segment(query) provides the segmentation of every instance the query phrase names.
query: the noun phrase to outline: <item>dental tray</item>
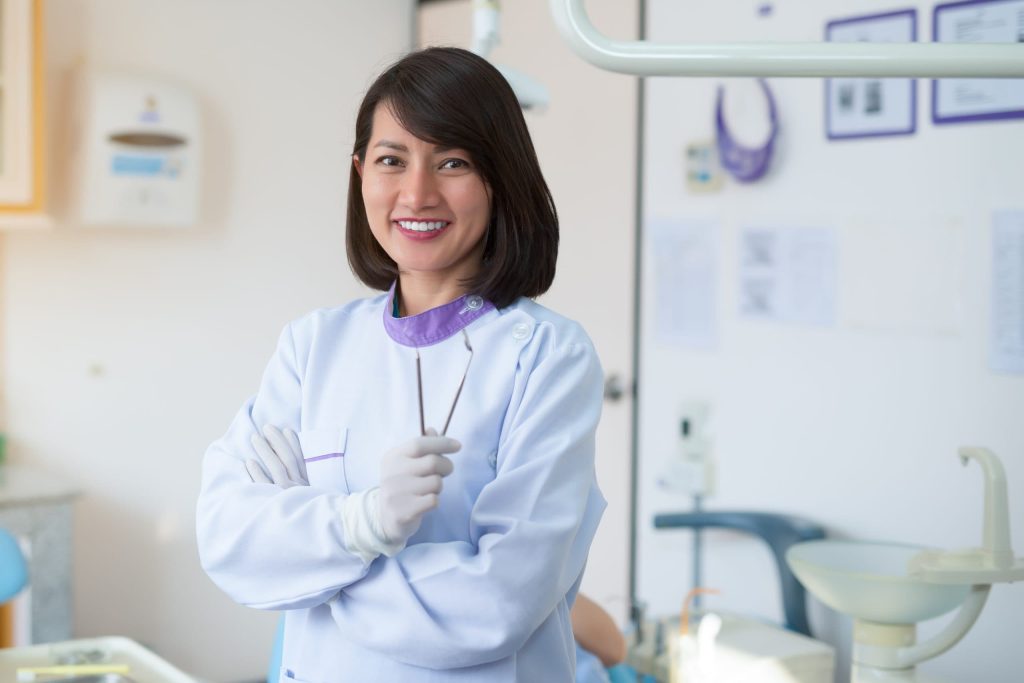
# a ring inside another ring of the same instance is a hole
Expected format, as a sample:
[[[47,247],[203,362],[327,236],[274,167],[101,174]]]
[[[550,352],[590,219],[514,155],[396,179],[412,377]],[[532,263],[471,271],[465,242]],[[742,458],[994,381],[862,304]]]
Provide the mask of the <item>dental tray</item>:
[[[4,649],[0,649],[0,681],[17,681],[17,669],[27,667],[43,667],[74,664],[125,664],[131,668],[127,675],[99,679],[105,683],[109,680],[118,681],[130,680],[134,683],[197,683],[196,679],[187,675],[135,641],[124,637],[102,637]],[[71,675],[39,675],[35,680],[39,682],[77,680]],[[96,680],[94,676],[82,676],[80,680]]]
[[[118,674],[110,673],[112,674],[84,675],[77,675],[69,677],[59,676],[45,675],[35,680],[41,683],[136,683],[134,680]]]

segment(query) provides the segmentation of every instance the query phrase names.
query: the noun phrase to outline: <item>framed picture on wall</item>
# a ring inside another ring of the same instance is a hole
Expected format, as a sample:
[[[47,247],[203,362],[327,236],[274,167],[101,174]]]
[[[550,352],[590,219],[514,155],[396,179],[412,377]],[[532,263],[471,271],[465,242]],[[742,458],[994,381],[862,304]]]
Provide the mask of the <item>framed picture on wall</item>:
[[[935,124],[990,121],[1003,119],[1024,118],[1024,79],[996,79],[973,78],[969,79],[938,79],[932,81],[932,119]],[[935,42],[984,43],[1024,43],[1024,0],[968,0],[937,5],[934,9],[933,22],[933,38]]]
[[[43,0],[0,0],[0,216],[39,213],[43,207],[43,169],[42,90],[43,86],[42,7]]]
[[[916,79],[900,78],[826,78],[825,93],[826,133],[829,140],[914,134],[916,127]],[[913,9],[838,19],[826,24],[825,40],[831,42],[885,42],[908,43],[917,40],[917,12]]]

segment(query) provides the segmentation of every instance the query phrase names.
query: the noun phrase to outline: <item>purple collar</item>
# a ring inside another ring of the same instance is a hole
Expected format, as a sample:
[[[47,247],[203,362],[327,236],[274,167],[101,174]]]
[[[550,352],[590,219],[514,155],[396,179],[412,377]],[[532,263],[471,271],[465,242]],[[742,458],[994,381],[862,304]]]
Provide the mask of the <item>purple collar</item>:
[[[451,302],[416,315],[397,318],[392,315],[395,284],[390,287],[383,311],[383,321],[386,332],[397,343],[411,347],[421,347],[433,345],[452,336],[486,313],[494,309],[494,304],[476,295],[465,295]]]

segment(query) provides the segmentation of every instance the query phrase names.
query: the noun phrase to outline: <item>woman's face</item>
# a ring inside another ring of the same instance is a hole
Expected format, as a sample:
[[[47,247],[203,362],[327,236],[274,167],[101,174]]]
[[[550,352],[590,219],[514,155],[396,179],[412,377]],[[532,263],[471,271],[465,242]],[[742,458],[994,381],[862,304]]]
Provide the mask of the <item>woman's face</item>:
[[[371,136],[363,164],[354,156],[355,167],[361,176],[362,195],[370,228],[376,240],[397,265],[400,273],[428,274],[444,280],[466,278],[476,274],[481,265],[484,237],[490,218],[491,192],[475,168],[469,155],[464,150],[440,147],[415,137],[398,123],[387,106],[381,105],[375,109]]]

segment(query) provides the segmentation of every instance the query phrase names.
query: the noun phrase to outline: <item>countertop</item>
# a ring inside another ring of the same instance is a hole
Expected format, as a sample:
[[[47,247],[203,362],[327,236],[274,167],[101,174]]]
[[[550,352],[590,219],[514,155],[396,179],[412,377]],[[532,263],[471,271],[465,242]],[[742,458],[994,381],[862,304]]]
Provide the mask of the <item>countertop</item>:
[[[18,464],[6,464],[0,467],[0,508],[48,502],[58,502],[70,500],[78,494],[78,490],[69,482],[41,469]]]

